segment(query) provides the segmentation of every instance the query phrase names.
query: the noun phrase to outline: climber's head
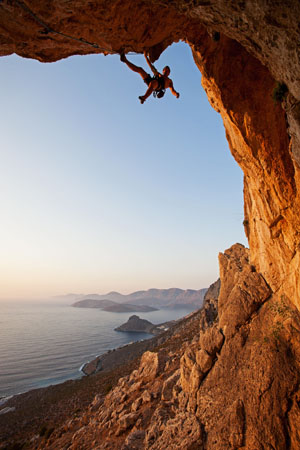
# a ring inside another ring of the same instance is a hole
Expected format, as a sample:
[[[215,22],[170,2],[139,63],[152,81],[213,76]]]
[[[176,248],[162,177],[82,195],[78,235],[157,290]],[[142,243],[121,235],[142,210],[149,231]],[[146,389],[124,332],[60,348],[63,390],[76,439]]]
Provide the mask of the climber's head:
[[[163,74],[167,76],[169,76],[170,72],[170,70],[169,66],[165,66],[163,69]]]

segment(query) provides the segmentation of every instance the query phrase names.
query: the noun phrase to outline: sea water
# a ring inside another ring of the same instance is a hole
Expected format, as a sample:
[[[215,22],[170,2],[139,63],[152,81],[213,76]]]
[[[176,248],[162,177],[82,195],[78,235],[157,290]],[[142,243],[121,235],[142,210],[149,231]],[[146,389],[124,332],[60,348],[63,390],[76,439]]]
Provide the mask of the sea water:
[[[9,396],[25,392],[31,389],[59,383],[69,379],[75,379],[84,376],[80,370],[84,364],[111,349],[136,341],[151,337],[150,335],[142,333],[123,333],[114,331],[115,328],[126,322],[133,313],[118,313],[106,312],[99,309],[76,308],[65,304],[18,302],[2,302],[0,304],[0,400]],[[135,314],[156,324],[182,317],[191,311],[182,309],[180,310],[162,310]]]

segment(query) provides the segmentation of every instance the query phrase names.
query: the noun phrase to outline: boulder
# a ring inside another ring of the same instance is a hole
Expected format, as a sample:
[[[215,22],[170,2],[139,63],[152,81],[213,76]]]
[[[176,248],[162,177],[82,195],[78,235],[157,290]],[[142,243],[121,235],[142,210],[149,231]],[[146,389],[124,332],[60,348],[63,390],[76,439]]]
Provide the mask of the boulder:
[[[207,353],[207,351],[203,349],[200,349],[196,354],[196,361],[201,370],[204,374],[209,371],[212,366],[213,362],[213,357]]]
[[[222,332],[220,330],[217,325],[214,325],[206,330],[204,333],[200,333],[200,347],[204,350],[210,355],[214,357],[216,353],[220,351],[221,348],[224,341],[224,337]]]
[[[139,417],[139,414],[134,412],[132,413],[125,414],[119,417],[118,422],[118,428],[116,432],[117,437],[119,435],[130,428],[132,428],[135,424],[137,421]]]

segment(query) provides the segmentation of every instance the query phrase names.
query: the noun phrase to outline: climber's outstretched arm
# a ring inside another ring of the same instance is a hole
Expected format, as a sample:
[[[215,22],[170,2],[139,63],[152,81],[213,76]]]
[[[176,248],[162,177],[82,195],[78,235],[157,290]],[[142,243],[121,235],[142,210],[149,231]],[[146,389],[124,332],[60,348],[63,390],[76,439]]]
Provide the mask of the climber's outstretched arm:
[[[173,83],[172,80],[169,87],[173,95],[177,97],[175,98],[179,98],[180,95],[179,92],[176,91],[173,86]]]
[[[151,70],[154,74],[154,75],[158,75],[159,73],[152,63],[151,62],[149,58],[149,57],[145,51],[144,54],[144,55],[147,63]]]

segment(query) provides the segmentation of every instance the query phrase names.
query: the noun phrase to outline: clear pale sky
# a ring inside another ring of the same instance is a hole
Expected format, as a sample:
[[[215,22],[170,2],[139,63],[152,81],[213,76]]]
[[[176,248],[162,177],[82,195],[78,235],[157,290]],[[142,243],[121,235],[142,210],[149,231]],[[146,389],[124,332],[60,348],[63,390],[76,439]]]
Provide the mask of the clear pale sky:
[[[243,229],[242,173],[230,154],[221,118],[211,107],[201,86],[201,75],[194,63],[189,47],[181,42],[168,48],[155,65],[160,71],[167,63],[171,68],[171,77],[181,96],[178,100],[169,91],[161,101],[151,97],[141,106],[137,97],[145,92],[146,86],[140,77],[120,62],[118,56],[76,56],[55,63],[45,64],[12,56],[0,58],[1,106],[1,160],[0,171],[1,221],[0,298],[39,298],[71,292],[84,293],[116,291],[126,293],[141,289],[174,287],[197,289],[206,287],[218,278],[218,254],[236,242],[247,244]],[[143,57],[133,55],[128,58],[135,63],[147,67]]]

